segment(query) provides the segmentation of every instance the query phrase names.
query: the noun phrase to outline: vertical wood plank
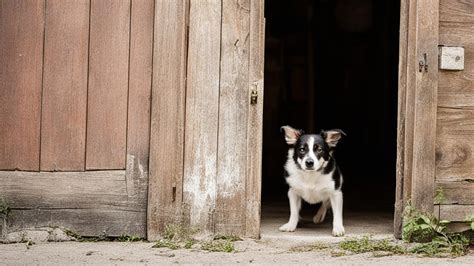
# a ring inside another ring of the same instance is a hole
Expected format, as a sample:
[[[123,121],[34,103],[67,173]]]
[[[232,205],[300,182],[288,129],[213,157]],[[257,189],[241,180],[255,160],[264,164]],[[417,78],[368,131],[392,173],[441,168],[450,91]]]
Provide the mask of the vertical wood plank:
[[[153,81],[151,115],[150,149],[148,201],[148,220],[147,231],[148,240],[156,240],[167,223],[179,223],[181,218],[182,191],[183,181],[184,124],[185,110],[185,87],[187,47],[187,24],[189,1],[185,0],[173,1],[159,0],[155,2],[154,23],[153,68]]]
[[[41,103],[44,27],[44,1],[30,0],[26,1],[8,0],[1,0],[0,5],[0,60],[1,64],[0,75],[0,169],[39,170]]]
[[[41,156],[41,171],[82,171],[85,167],[85,143],[86,121],[87,91],[88,49],[89,29],[89,0],[47,0],[45,27],[44,72],[42,111]]]
[[[186,215],[189,215],[189,226],[200,228],[202,233],[205,234],[213,231],[213,221],[216,199],[217,142],[218,133],[219,78],[221,26],[221,0],[195,0],[190,2],[189,40],[187,74],[187,83],[186,100],[184,172],[183,193]]]
[[[405,127],[404,150],[404,165],[403,188],[403,204],[405,204],[411,199],[412,193],[412,178],[413,156],[413,146],[414,124],[415,87],[415,81],[417,68],[416,48],[417,26],[417,14],[416,1],[409,1],[408,8],[407,58],[405,72],[406,70],[406,95],[405,104],[406,108],[405,113]]]
[[[252,89],[256,89],[258,93],[258,100],[256,105],[251,105],[249,109],[248,119],[247,134],[248,143],[247,144],[247,169],[246,192],[246,235],[255,238],[260,238],[261,206],[261,185],[262,147],[263,113],[264,87],[264,59],[265,29],[264,6],[264,0],[252,0],[250,8],[250,50],[249,73],[249,85]],[[247,98],[250,99],[250,94]]]
[[[402,217],[405,204],[403,197],[404,189],[404,180],[406,177],[404,172],[405,156],[405,152],[406,120],[406,106],[407,72],[407,59],[408,37],[409,1],[405,0],[402,0],[400,6],[400,23],[399,52],[398,101],[397,130],[397,150],[396,173],[396,195],[394,219],[394,234],[397,238],[401,238],[402,228]]]
[[[89,78],[86,151],[86,169],[90,170],[97,169],[125,169],[127,113],[128,79],[129,47],[130,15],[130,0],[117,1],[111,0],[91,0],[90,36],[89,69]]]
[[[427,212],[433,212],[433,203],[435,180],[435,153],[437,102],[438,76],[438,60],[439,16],[439,0],[417,0],[417,29],[416,56],[417,60],[421,60],[426,52],[427,57],[428,71],[416,71],[415,94],[413,144],[412,197],[414,207]]]
[[[219,120],[217,176],[217,186],[215,228],[216,233],[242,235],[245,231],[245,192],[247,164],[247,130],[249,83],[250,5],[250,0],[231,0],[222,2],[222,15],[220,77]]]
[[[130,52],[128,104],[127,148],[127,160],[126,171],[127,193],[129,197],[136,200],[140,209],[147,210],[147,197],[149,165],[150,115],[151,88],[152,78],[153,31],[154,13],[154,0],[136,0],[131,2],[130,48]],[[146,224],[147,216],[145,211],[136,216],[138,222]]]

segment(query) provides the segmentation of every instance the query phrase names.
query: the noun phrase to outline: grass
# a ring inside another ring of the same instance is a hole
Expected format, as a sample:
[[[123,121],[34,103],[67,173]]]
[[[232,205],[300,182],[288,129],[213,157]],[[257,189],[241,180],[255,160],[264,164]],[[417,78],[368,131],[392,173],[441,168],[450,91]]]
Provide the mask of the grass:
[[[388,239],[378,240],[374,240],[369,236],[365,236],[361,238],[350,238],[343,241],[338,245],[340,249],[356,254],[371,252],[387,252],[391,254],[406,254],[406,249],[400,245],[394,244]]]
[[[144,238],[134,235],[128,235],[122,234],[124,235],[119,236],[116,240],[120,242],[135,242],[144,241]]]
[[[187,249],[196,248],[212,252],[235,252],[234,242],[242,240],[238,237],[233,235],[217,235],[212,238],[212,240],[206,241],[202,241],[194,239],[193,235],[197,233],[197,230],[191,229],[186,228],[180,225],[172,224],[168,224],[165,228],[162,239],[159,240],[151,247],[156,248],[167,248],[175,250],[176,249]]]
[[[309,245],[297,246],[290,248],[289,252],[311,252],[315,251],[324,250],[330,248],[330,246],[324,243],[321,243],[317,242]]]
[[[0,198],[0,215],[2,215],[6,218],[9,214],[11,212],[11,208],[8,205],[4,199],[5,198]]]
[[[201,243],[201,249],[213,252],[225,252],[230,253],[235,251],[234,243],[235,242],[227,239],[221,239],[217,240],[205,241]]]

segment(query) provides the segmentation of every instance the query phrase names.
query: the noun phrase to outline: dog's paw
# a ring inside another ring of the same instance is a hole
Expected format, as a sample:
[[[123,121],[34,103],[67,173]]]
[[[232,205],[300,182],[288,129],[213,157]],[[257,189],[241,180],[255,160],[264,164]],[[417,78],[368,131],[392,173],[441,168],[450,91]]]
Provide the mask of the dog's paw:
[[[313,218],[313,222],[316,224],[321,223],[324,221],[326,215],[326,211],[322,212],[323,211],[318,211]]]
[[[296,224],[291,223],[287,223],[283,225],[279,228],[280,231],[285,232],[294,232],[296,228]]]
[[[333,226],[332,235],[336,237],[344,236],[345,232],[344,228],[341,224],[340,226]]]

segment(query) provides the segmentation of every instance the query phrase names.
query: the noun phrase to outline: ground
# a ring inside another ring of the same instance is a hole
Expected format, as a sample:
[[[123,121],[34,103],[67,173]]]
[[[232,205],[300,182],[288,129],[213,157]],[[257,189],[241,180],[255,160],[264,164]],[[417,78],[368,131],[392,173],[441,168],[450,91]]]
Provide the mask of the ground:
[[[372,264],[397,265],[431,265],[435,264],[442,265],[452,264],[459,265],[471,265],[474,260],[473,250],[466,256],[455,258],[421,258],[414,256],[396,256],[378,257],[368,254],[333,257],[330,251],[293,252],[289,249],[300,244],[289,242],[284,243],[273,240],[246,240],[235,243],[237,251],[233,253],[211,252],[196,250],[172,250],[165,248],[150,248],[154,243],[134,242],[129,243],[117,242],[98,242],[94,243],[76,242],[52,242],[36,244],[27,247],[25,243],[0,245],[0,252],[2,258],[0,265],[63,265],[80,264],[95,265],[166,264],[267,264],[321,264],[368,265]]]
[[[231,253],[205,251],[197,249],[185,249],[173,250],[166,248],[151,248],[155,244],[151,242],[39,242],[31,245],[27,243],[7,244],[0,244],[0,265],[66,265],[70,264],[113,265],[121,265],[140,264],[144,265],[169,264],[303,264],[386,265],[473,265],[474,257],[474,249],[465,256],[454,258],[434,258],[420,257],[413,255],[380,256],[385,253],[377,253],[380,257],[376,257],[372,253],[338,256],[337,243],[349,237],[360,237],[370,234],[373,239],[390,239],[396,242],[393,236],[393,215],[389,212],[346,212],[345,219],[346,237],[331,237],[331,217],[322,224],[316,225],[311,222],[311,212],[303,213],[303,218],[296,232],[288,233],[278,231],[278,227],[287,221],[288,208],[280,208],[267,207],[263,209],[261,230],[262,236],[260,240],[247,239],[235,242],[235,252]],[[304,251],[307,246],[316,243],[320,243],[331,247],[320,250]],[[42,237],[51,241],[51,237]],[[35,230],[38,237],[42,236]]]

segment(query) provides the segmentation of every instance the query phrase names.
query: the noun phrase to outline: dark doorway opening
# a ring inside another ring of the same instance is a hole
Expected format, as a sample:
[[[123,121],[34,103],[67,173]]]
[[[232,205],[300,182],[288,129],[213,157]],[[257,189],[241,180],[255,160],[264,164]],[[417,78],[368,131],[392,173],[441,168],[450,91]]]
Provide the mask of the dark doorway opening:
[[[392,221],[395,198],[395,187],[398,58],[400,2],[388,0],[305,0],[301,1],[265,1],[266,30],[264,127],[263,134],[262,223],[269,216],[274,217],[276,205],[281,211],[283,221],[287,219],[289,210],[287,195],[288,187],[283,177],[283,166],[286,159],[287,148],[282,135],[279,131],[280,126],[287,125],[303,129],[307,132],[318,132],[322,129],[339,128],[347,132],[347,137],[341,141],[335,154],[344,176],[344,213],[384,212]],[[305,217],[305,213],[314,214],[318,207],[305,204],[303,208],[303,217],[310,220],[311,216]],[[330,216],[325,223],[330,223]]]

